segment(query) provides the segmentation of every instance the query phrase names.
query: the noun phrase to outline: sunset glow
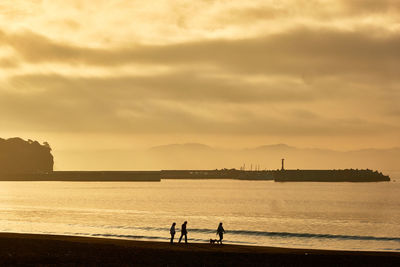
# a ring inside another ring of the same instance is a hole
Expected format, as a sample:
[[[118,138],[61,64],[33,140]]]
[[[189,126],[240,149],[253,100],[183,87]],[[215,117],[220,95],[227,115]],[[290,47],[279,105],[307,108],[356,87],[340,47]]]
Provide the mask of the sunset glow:
[[[237,149],[272,144],[283,143],[299,147],[311,147],[341,150],[368,148],[392,148],[400,145],[400,5],[398,0],[308,0],[196,1],[174,0],[146,1],[64,1],[48,0],[38,1],[6,0],[0,2],[0,137],[20,136],[49,142],[54,149],[56,168],[72,169],[80,167],[68,154],[78,150],[96,158],[96,151],[103,149],[133,151],[173,143],[200,143],[212,146]],[[124,168],[142,168],[127,163]]]

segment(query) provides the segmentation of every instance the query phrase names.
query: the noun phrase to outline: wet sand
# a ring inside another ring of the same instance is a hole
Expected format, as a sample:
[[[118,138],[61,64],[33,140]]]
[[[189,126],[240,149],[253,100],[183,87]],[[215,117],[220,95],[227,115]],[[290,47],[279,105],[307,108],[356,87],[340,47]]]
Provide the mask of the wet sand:
[[[0,233],[0,266],[35,265],[46,266],[50,265],[57,266],[195,266],[400,266],[400,253],[392,252],[367,252],[297,249],[232,245],[191,244],[171,244],[164,242],[137,241],[83,237],[6,233]]]

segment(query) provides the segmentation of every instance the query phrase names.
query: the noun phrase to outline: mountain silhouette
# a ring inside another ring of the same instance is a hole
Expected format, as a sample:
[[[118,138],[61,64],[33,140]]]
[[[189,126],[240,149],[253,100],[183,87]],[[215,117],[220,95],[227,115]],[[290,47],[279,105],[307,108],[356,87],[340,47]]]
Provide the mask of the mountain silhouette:
[[[239,149],[232,149],[216,148],[201,144],[174,144],[162,146],[154,147],[149,150],[147,155],[149,159],[153,159],[165,169],[192,169],[196,167],[203,169],[230,168],[240,168],[245,164],[247,169],[253,168],[268,169],[280,169],[281,159],[285,158],[286,168],[293,169],[360,169],[395,170],[399,169],[400,164],[400,148],[382,149],[368,149],[344,151],[316,148],[300,148],[283,144],[264,145],[251,148]]]
[[[118,149],[113,150],[108,149],[91,151],[83,150],[77,150],[57,151],[57,163],[60,170],[149,170],[196,169],[206,169],[239,168],[245,165],[246,169],[254,168],[275,170],[281,168],[281,159],[285,157],[285,168],[290,169],[369,169],[381,171],[395,178],[400,176],[400,148],[380,149],[367,149],[344,151],[316,148],[301,148],[284,144],[272,144],[240,149],[215,147],[199,143],[187,143],[185,144],[171,144],[156,146],[144,150]]]
[[[213,150],[213,148],[207,145],[198,143],[186,143],[184,144],[171,144],[156,146],[150,148],[150,151],[159,152],[165,152],[169,153],[172,151],[178,152],[181,151],[186,152],[187,150],[200,151],[209,151]]]

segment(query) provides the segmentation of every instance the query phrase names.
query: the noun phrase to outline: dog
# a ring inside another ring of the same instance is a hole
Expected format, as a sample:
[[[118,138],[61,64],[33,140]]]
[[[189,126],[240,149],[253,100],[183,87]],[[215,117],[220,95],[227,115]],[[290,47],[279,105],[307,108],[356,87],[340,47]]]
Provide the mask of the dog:
[[[215,243],[220,244],[221,244],[221,241],[217,239],[210,239],[210,244],[217,244]]]

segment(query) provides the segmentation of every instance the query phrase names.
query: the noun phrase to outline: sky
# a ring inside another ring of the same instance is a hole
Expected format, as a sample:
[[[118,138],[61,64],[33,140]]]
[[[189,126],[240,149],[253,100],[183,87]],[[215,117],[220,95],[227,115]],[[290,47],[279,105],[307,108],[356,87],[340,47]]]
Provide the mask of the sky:
[[[0,6],[0,137],[6,138],[15,136],[49,142],[57,159],[73,151],[82,151],[95,158],[98,150],[132,150],[173,143],[199,143],[225,148],[242,148],[281,143],[302,147],[314,147],[341,150],[368,148],[391,148],[400,146],[400,0],[394,0],[238,0],[200,0],[196,1],[176,0],[142,1],[62,0],[1,0]],[[72,161],[63,165],[69,168],[75,167]]]

